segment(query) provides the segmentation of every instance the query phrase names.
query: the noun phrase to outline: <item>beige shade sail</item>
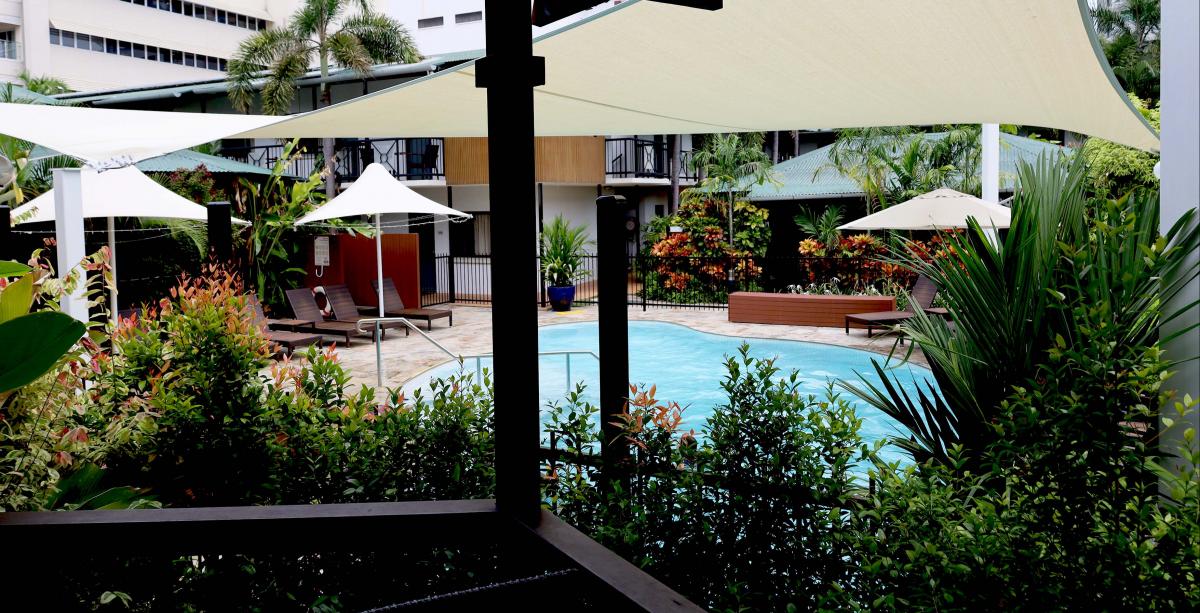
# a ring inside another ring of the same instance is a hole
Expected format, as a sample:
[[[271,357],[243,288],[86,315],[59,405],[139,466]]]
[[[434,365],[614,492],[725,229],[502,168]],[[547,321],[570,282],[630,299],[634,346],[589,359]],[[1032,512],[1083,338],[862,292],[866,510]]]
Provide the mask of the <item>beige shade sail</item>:
[[[535,89],[535,131],[542,136],[695,133],[953,123],[1008,123],[1066,129],[1155,152],[1159,146],[1157,135],[1130,103],[1111,74],[1089,22],[1086,0],[726,0],[722,10],[706,11],[642,0],[633,0],[536,40],[534,52],[546,58],[546,84]],[[0,104],[0,132],[94,162],[124,155],[137,161],[224,137],[433,137],[486,136],[486,92],[475,87],[475,61],[328,108],[284,119],[265,116],[179,113]],[[526,78],[519,67],[497,66],[497,78]]]
[[[536,133],[543,136],[721,132],[951,123],[1007,123],[1068,129],[1148,150],[1158,150],[1158,136],[1131,105],[1108,68],[1089,22],[1086,0],[904,0],[725,0],[723,10],[707,11],[642,0],[634,0],[536,40],[533,52],[546,58],[546,84],[535,89]],[[485,91],[475,87],[476,63],[472,63],[241,134],[261,137],[486,136]],[[524,78],[518,67],[498,66],[497,78]]]
[[[966,228],[968,218],[975,218],[983,229],[1006,229],[1010,226],[1011,210],[1007,207],[947,188],[942,188],[903,202],[839,227],[840,230],[936,230]]]

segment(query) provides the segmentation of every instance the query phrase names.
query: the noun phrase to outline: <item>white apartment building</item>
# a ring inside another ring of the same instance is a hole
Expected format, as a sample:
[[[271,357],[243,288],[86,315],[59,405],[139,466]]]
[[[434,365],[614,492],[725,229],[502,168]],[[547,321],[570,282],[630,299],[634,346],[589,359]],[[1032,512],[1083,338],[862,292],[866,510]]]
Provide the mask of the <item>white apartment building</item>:
[[[0,0],[0,82],[14,82],[23,70],[34,76],[48,75],[62,79],[74,90],[87,91],[206,79],[223,75],[228,60],[246,37],[285,18],[300,0],[201,0],[196,2],[179,0]]]

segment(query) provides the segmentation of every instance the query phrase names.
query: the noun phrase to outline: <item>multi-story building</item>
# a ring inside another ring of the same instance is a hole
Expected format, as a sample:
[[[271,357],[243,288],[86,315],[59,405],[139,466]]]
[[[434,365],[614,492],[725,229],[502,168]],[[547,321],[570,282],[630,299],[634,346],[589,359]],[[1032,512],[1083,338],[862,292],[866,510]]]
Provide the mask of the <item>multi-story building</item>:
[[[73,89],[83,91],[203,79],[223,74],[228,60],[247,35],[275,24],[288,15],[299,0],[203,0],[196,2],[177,0],[0,0],[0,81],[14,81],[23,70],[34,76],[49,75],[63,80]]]

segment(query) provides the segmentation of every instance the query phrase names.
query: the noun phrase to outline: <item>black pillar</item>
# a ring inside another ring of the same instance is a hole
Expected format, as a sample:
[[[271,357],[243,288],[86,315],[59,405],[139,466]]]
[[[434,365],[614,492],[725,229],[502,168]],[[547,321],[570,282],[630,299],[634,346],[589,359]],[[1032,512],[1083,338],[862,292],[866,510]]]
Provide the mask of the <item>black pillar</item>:
[[[10,207],[6,205],[0,205],[0,260],[16,260],[18,259],[13,252],[15,252],[14,238],[11,229],[11,224]]]
[[[544,83],[544,62],[532,55],[529,7],[507,0],[485,0],[486,57],[476,62],[477,87],[487,88],[489,176],[489,200],[492,210],[503,211],[491,218],[492,253],[491,257],[496,458],[496,496],[498,509],[530,525],[538,524],[540,513],[540,417],[537,397],[538,371],[537,312],[528,301],[537,291],[533,267],[537,244],[533,87]]]
[[[232,256],[231,249],[231,204],[226,201],[208,202],[207,209],[207,234],[210,254],[218,264],[228,264]]]
[[[604,443],[602,449],[604,481],[609,484],[620,478],[620,466],[627,457],[627,446],[624,442],[619,416],[626,412],[626,401],[629,397],[627,282],[626,269],[627,264],[625,219],[627,207],[625,197],[618,195],[597,197],[597,251],[599,304],[598,309],[600,368],[600,418]]]
[[[548,300],[545,273],[541,265],[544,254],[543,244],[540,238],[540,234],[544,231],[544,184],[538,181],[537,186],[537,206],[538,228],[539,236],[538,247],[539,293],[539,306],[544,308],[547,304]]]

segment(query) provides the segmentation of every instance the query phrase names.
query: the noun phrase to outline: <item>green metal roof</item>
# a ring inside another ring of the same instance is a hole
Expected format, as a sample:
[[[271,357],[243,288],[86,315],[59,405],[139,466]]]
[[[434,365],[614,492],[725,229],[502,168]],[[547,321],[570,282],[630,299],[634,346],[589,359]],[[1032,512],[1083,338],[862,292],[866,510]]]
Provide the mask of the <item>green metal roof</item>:
[[[136,163],[138,169],[144,172],[173,172],[180,169],[194,169],[202,165],[210,172],[217,173],[267,175],[271,174],[271,169],[257,166],[223,157],[206,154],[191,150],[182,150]],[[30,157],[39,158],[61,155],[56,151],[39,145],[34,147]]]
[[[8,100],[15,102],[27,102],[39,104],[61,104],[58,100],[50,96],[35,92],[14,83],[5,83],[1,86],[7,90]]]
[[[768,183],[754,187],[750,190],[748,199],[752,201],[771,201],[853,197],[862,197],[864,193],[857,182],[829,166],[829,155],[832,144],[788,160],[775,166],[776,179],[783,184],[778,186]],[[1000,138],[1000,190],[1010,192],[1014,184],[1018,160],[1033,162],[1044,153],[1060,153],[1069,151],[1061,146],[1024,137],[1001,133]],[[945,133],[927,133],[922,136],[930,141],[945,137]]]

